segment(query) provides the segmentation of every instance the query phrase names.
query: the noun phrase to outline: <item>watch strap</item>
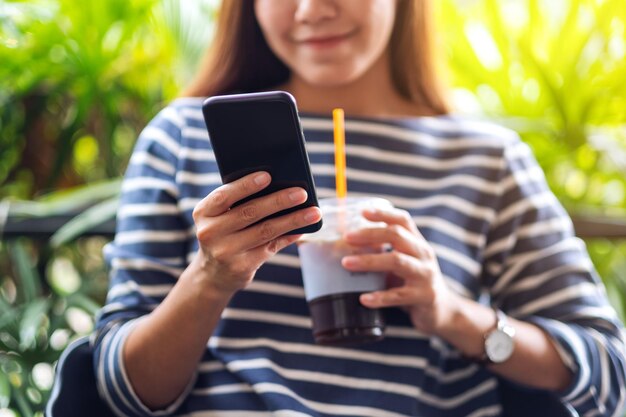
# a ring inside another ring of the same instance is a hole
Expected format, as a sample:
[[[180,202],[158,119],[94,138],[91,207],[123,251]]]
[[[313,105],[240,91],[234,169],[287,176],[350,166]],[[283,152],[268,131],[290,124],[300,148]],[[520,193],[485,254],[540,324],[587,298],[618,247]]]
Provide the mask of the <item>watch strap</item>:
[[[497,308],[494,308],[494,309],[496,316],[496,329],[500,330],[504,330],[508,325],[508,320],[506,314],[501,310]]]
[[[487,339],[493,332],[497,331],[501,331],[507,334],[511,337],[513,337],[515,333],[515,329],[509,325],[508,319],[505,313],[498,308],[492,307],[496,317],[496,324],[493,328],[483,335],[483,352],[481,356],[477,357],[465,357],[478,365],[486,365],[495,363],[488,355],[485,348],[485,343]]]

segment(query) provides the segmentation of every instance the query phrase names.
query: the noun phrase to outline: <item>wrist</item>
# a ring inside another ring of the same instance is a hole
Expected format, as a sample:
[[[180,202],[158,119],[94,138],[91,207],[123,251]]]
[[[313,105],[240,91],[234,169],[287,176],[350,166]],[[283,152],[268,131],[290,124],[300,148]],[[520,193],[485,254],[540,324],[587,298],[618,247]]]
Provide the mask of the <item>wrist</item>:
[[[449,326],[441,331],[440,336],[458,349],[464,356],[471,357],[480,357],[484,354],[485,344],[485,335],[496,326],[496,321],[494,313],[492,309],[477,302],[460,296],[452,315]]]
[[[236,291],[229,288],[224,288],[216,284],[215,274],[205,267],[201,259],[201,256],[197,255],[184,271],[180,278],[181,281],[185,281],[193,287],[193,291],[199,296],[209,302],[213,301],[228,300],[233,296]]]
[[[489,333],[485,335],[485,352],[478,360],[483,363],[498,364],[507,361],[512,355],[515,345],[514,338],[517,330],[509,322],[507,317],[500,309],[494,308],[494,313],[497,319],[496,328],[492,329]]]

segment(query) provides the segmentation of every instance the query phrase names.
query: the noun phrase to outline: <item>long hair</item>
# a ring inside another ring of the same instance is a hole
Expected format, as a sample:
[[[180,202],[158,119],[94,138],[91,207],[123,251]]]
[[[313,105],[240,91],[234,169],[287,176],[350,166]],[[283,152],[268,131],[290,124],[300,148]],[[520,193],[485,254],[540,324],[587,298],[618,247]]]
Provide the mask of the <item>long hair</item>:
[[[272,51],[266,42],[254,13],[254,2],[250,0],[223,0],[216,24],[216,29],[212,44],[200,63],[196,77],[182,93],[186,96],[206,96],[244,92],[251,92],[264,90],[286,82],[290,75],[290,70]],[[449,111],[438,74],[434,50],[434,23],[431,0],[399,0],[394,26],[390,40],[391,72],[394,85],[401,96],[437,114],[444,114]]]

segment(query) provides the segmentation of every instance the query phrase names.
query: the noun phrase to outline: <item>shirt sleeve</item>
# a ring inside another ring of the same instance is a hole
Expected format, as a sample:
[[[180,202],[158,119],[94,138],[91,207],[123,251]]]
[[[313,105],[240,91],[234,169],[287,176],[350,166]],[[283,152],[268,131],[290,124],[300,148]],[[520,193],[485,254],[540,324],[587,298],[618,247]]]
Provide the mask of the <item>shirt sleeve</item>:
[[[610,305],[603,285],[596,272],[583,242],[575,237],[571,220],[547,185],[543,173],[526,144],[518,140],[509,144],[504,152],[501,187],[495,218],[489,233],[485,253],[483,278],[493,303],[512,317],[532,323],[543,329],[552,339],[562,359],[574,376],[570,387],[563,392],[555,393],[568,408],[576,411],[581,416],[615,416],[624,408],[625,392],[626,356],[623,325]]]
[[[178,187],[176,181],[177,164],[183,123],[174,107],[166,107],[148,125],[139,136],[123,181],[115,240],[105,248],[105,257],[110,268],[110,284],[105,305],[97,316],[94,364],[99,393],[118,416],[163,416],[173,413],[188,394],[188,389],[175,402],[165,409],[153,411],[144,405],[135,393],[127,377],[122,352],[127,336],[139,320],[154,309],[165,297],[176,282],[185,267],[188,248],[188,238],[193,232],[185,221],[178,206]]]

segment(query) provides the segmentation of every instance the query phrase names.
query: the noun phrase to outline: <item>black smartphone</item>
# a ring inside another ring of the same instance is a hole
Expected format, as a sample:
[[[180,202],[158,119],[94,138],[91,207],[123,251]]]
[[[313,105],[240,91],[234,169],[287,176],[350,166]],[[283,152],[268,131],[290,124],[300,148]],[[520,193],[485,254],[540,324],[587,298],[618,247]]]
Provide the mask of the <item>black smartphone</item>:
[[[202,110],[211,143],[223,183],[228,183],[259,170],[269,172],[272,178],[271,184],[263,190],[236,203],[235,206],[250,200],[288,187],[300,187],[306,190],[308,197],[303,204],[277,213],[269,218],[286,214],[305,207],[318,206],[315,188],[295,100],[291,94],[283,91],[272,91],[268,92],[213,96],[203,102]],[[321,219],[318,223],[294,230],[287,234],[313,233],[321,228]]]

